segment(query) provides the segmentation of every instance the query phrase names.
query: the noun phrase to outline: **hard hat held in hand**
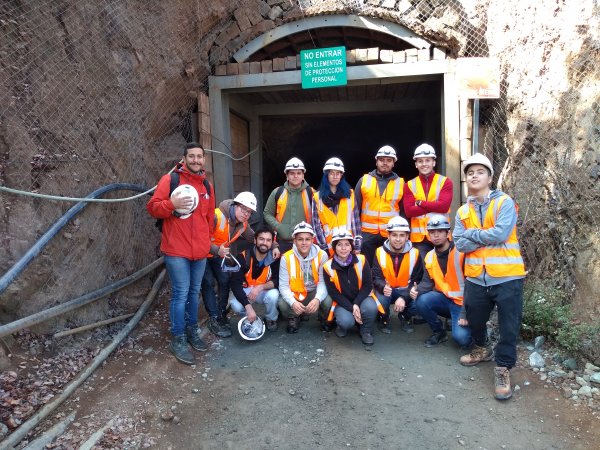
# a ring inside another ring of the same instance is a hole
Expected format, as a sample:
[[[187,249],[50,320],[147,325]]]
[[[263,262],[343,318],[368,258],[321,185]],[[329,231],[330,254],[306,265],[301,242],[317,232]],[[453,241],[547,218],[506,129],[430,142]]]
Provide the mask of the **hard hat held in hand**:
[[[250,192],[245,191],[238,194],[233,200],[234,202],[242,205],[250,209],[255,213],[257,209],[257,200],[254,194]]]
[[[292,157],[286,164],[284,171],[287,175],[287,171],[292,170],[302,170],[303,172],[307,172],[303,163],[299,158],[295,157]]]
[[[389,233],[397,231],[410,232],[410,227],[408,221],[404,218],[400,216],[396,216],[389,220],[388,225],[387,223],[386,229]]]
[[[255,341],[259,339],[264,336],[265,332],[265,325],[263,321],[257,316],[254,322],[250,322],[247,317],[242,317],[238,323],[238,330],[241,337],[245,340],[251,341]]]
[[[344,165],[340,158],[334,157],[327,160],[323,168],[324,173],[329,170],[337,170],[343,173],[345,172]]]
[[[188,196],[192,198],[193,202],[191,208],[183,209],[185,208],[179,208],[175,210],[180,216],[179,219],[187,219],[196,208],[199,202],[199,198],[197,190],[192,186],[188,184],[183,184],[174,189],[170,197],[171,199],[177,197],[184,197]]]

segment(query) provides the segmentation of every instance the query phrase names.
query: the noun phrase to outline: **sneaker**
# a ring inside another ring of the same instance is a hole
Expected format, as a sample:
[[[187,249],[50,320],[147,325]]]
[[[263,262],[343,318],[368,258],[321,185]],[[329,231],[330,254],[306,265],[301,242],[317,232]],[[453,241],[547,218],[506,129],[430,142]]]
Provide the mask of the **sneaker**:
[[[274,332],[278,330],[278,324],[276,320],[272,320],[266,319],[265,321],[266,325],[266,329],[270,332]]]
[[[194,365],[195,361],[194,357],[191,352],[188,345],[187,340],[185,335],[173,337],[169,346],[170,352],[174,355],[176,359],[185,364],[190,365]]]
[[[411,323],[411,319],[410,318],[406,318],[404,315],[400,314],[398,316],[400,321],[401,327],[402,330],[407,333],[411,333],[415,331]]]
[[[432,336],[425,341],[425,346],[429,348],[439,344],[448,340],[448,338],[447,334],[445,330],[441,330],[443,331],[436,332],[432,334]]]
[[[299,318],[297,317],[292,317],[288,319],[288,324],[286,329],[287,333],[292,334],[294,334],[298,332],[299,326]]]
[[[347,329],[342,328],[338,325],[335,329],[335,335],[341,338],[345,337],[347,334]]]
[[[482,347],[475,345],[474,346],[471,351],[468,355],[465,355],[460,358],[460,363],[465,366],[472,366],[484,361],[490,361],[493,357],[493,352],[492,348],[488,346]]]
[[[389,322],[389,320],[383,319],[382,319],[379,325],[380,331],[385,334],[391,334],[392,331]]]
[[[369,331],[365,331],[361,333],[361,338],[364,345],[373,345],[374,341],[374,338],[371,332]]]
[[[196,326],[194,327],[186,327],[185,332],[186,337],[187,341],[195,350],[203,352],[208,349],[208,345],[201,339],[200,334],[200,329]]]
[[[210,331],[218,337],[224,337],[222,338],[230,337],[232,333],[231,334],[231,330],[229,330],[220,324],[218,319],[216,318],[210,318],[208,322],[208,327]]]
[[[499,400],[506,400],[512,397],[512,392],[510,378],[510,372],[508,368],[504,367],[495,367],[494,371],[495,385],[495,398]]]

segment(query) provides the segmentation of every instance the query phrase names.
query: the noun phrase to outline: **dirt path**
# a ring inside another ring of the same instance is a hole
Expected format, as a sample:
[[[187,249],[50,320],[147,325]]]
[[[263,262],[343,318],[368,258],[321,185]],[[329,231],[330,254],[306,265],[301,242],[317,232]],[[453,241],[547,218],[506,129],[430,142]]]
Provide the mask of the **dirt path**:
[[[394,321],[392,335],[377,334],[373,350],[366,352],[355,332],[342,339],[320,331],[315,319],[305,322],[297,335],[287,335],[283,328],[255,343],[243,342],[236,334],[233,338],[213,341],[210,351],[200,356],[197,366],[189,367],[176,362],[167,351],[167,324],[159,313],[164,304],[139,326],[137,339],[111,359],[62,410],[78,409],[78,422],[84,438],[112,417],[120,418],[112,436],[118,448],[154,447],[163,449],[282,448],[420,448],[593,449],[599,440],[598,420],[585,409],[577,410],[554,389],[544,387],[528,369],[514,369],[513,381],[522,387],[512,400],[502,403],[492,398],[492,362],[466,369],[456,362],[461,352],[452,342],[428,350],[421,343],[429,334],[426,325],[417,326],[414,334],[402,333]],[[110,432],[102,442],[103,447],[111,447],[111,436]]]

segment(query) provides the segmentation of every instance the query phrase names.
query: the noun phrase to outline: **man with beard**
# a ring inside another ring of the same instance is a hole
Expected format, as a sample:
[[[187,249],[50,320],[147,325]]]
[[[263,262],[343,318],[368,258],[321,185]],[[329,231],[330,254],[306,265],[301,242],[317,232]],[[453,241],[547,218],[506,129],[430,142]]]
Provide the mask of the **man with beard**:
[[[273,332],[277,330],[278,311],[277,306],[279,295],[278,287],[279,281],[279,259],[275,259],[272,252],[272,248],[274,235],[272,231],[267,229],[261,229],[256,232],[254,238],[254,247],[241,253],[238,258],[240,265],[240,270],[232,275],[230,284],[232,292],[229,299],[230,305],[233,311],[241,316],[246,316],[250,322],[254,322],[256,314],[252,304],[265,304],[266,329]]]
[[[413,287],[410,292],[411,299],[416,300],[416,308],[419,314],[426,320],[433,332],[432,336],[425,341],[425,347],[432,347],[448,339],[444,326],[438,316],[450,319],[452,327],[451,331],[454,341],[462,348],[468,348],[471,344],[471,334],[466,322],[464,311],[462,307],[463,300],[464,282],[463,270],[464,264],[464,255],[456,249],[454,243],[449,240],[450,223],[445,215],[431,215],[427,225],[427,231],[434,248],[426,254],[424,260],[425,270],[423,278],[417,287]]]

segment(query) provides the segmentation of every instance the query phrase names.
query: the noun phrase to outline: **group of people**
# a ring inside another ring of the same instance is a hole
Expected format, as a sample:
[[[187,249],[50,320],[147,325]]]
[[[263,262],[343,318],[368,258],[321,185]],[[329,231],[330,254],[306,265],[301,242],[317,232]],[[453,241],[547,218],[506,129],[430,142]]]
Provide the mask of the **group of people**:
[[[204,150],[197,142],[185,145],[183,160],[172,173],[162,177],[146,209],[162,223],[161,249],[171,282],[170,318],[172,339],[169,349],[180,362],[194,364],[191,348],[204,352],[207,348],[198,328],[199,295],[201,291],[211,333],[224,338],[233,335],[227,314],[228,306],[248,324],[261,322],[253,305],[264,304],[264,327],[271,332],[277,331],[280,314],[286,321],[286,332],[294,334],[310,315],[317,314],[322,329],[343,338],[356,327],[364,345],[373,345],[376,327],[383,333],[391,333],[391,316],[397,314],[401,330],[411,332],[418,318],[428,324],[433,332],[424,345],[431,347],[448,340],[447,324],[454,342],[470,352],[460,358],[460,363],[469,366],[495,358],[495,398],[511,398],[510,370],[516,363],[516,346],[521,319],[524,266],[516,234],[517,206],[507,194],[491,188],[494,167],[483,154],[475,154],[462,165],[468,189],[468,201],[457,210],[453,233],[450,221],[453,181],[435,172],[437,154],[430,144],[419,145],[412,154],[419,176],[407,182],[393,171],[397,158],[395,149],[386,145],[375,154],[375,169],[361,177],[353,190],[345,178],[344,162],[336,157],[326,161],[320,186],[315,191],[304,179],[306,168],[297,156],[287,161],[284,170],[286,181],[270,193],[263,211],[264,224],[254,231],[248,220],[258,209],[256,197],[250,192],[242,192],[216,207],[213,186],[205,179]],[[499,341],[493,349],[488,341],[486,324],[495,305],[498,309]],[[188,184],[193,190],[181,189]]]

